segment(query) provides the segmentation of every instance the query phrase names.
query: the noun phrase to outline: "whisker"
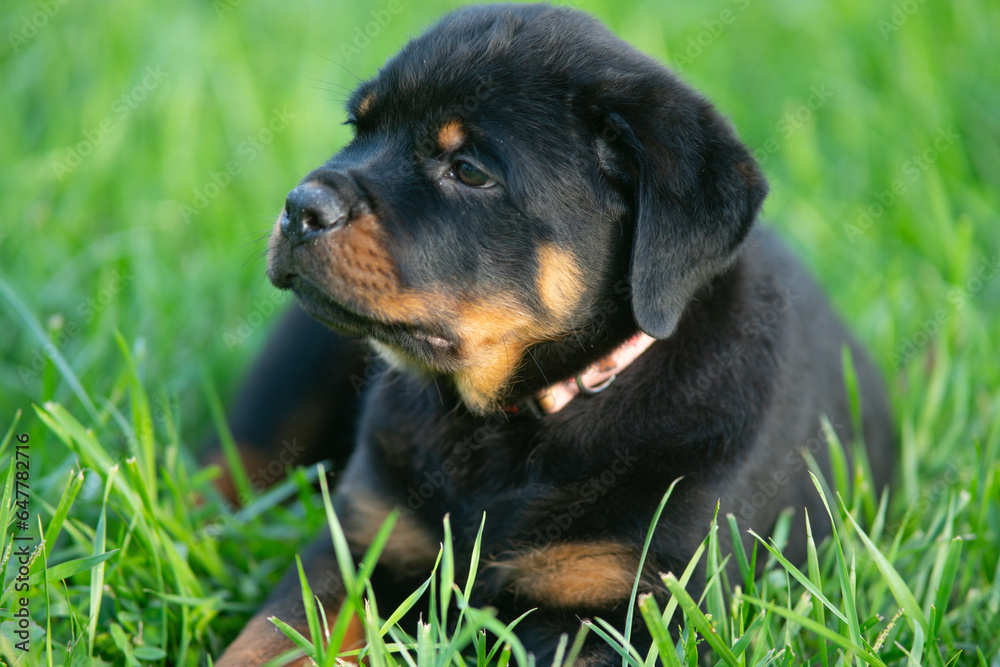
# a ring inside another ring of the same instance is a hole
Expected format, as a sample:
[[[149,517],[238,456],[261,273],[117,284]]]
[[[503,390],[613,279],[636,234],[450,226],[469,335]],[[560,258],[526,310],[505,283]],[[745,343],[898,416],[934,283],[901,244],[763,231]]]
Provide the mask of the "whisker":
[[[333,59],[324,56],[324,60],[325,60],[340,67],[349,74],[356,79],[360,83],[364,81],[359,77],[351,70],[344,65]]]

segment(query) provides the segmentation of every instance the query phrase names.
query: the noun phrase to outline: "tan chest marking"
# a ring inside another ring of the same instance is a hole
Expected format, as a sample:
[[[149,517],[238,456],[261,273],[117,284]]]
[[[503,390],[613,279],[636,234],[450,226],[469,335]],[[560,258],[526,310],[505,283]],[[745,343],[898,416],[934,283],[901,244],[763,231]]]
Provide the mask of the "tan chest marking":
[[[491,565],[501,576],[507,589],[519,597],[546,606],[571,609],[576,608],[590,609],[611,607],[628,600],[638,570],[638,556],[633,548],[612,541],[579,543],[557,543]]]

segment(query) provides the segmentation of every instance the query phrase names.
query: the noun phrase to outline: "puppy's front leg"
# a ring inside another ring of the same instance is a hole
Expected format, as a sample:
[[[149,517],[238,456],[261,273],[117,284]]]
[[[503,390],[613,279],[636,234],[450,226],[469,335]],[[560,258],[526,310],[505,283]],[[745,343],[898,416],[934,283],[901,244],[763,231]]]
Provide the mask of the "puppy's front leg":
[[[297,570],[293,567],[284,576],[269,599],[215,664],[219,667],[256,667],[281,654],[294,648],[294,644],[268,618],[277,617],[308,637],[309,632]],[[323,605],[328,621],[332,625],[346,596],[329,535],[325,535],[315,541],[303,555],[303,568],[313,593]],[[342,645],[343,650],[359,647],[364,638],[363,630],[356,620],[351,623]],[[302,658],[289,664],[296,665],[309,664],[308,659]]]

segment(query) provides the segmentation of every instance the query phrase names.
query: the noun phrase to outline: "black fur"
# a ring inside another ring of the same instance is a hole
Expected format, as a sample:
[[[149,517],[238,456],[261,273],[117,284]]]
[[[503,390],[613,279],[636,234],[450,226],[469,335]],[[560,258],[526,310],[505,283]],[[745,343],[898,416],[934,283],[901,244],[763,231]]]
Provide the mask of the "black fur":
[[[595,594],[534,599],[529,586],[545,590],[545,581],[511,579],[510,568],[528,553],[567,554],[556,547],[641,549],[654,509],[670,483],[683,476],[656,530],[642,588],[666,598],[655,572],[682,571],[709,528],[717,503],[746,527],[765,535],[786,506],[796,510],[788,557],[804,558],[804,507],[818,536],[830,529],[800,452],[805,447],[825,466],[829,465],[819,419],[825,414],[844,443],[863,436],[877,485],[888,483],[893,461],[893,429],[881,381],[867,357],[833,313],[820,291],[772,233],[751,230],[767,188],[757,165],[716,110],[659,64],[632,49],[583,13],[540,5],[488,5],[459,10],[409,44],[351,98],[347,109],[357,137],[293,191],[273,237],[268,272],[277,287],[294,290],[306,311],[329,326],[374,340],[394,365],[375,374],[362,402],[356,443],[337,495],[338,512],[361,552],[374,506],[400,510],[410,540],[440,542],[442,516],[450,514],[458,566],[465,567],[484,511],[483,566],[472,603],[496,608],[504,622],[538,606],[519,626],[521,639],[543,664],[550,661],[561,633],[575,633],[581,618],[597,615],[622,624],[628,602]],[[603,392],[541,417],[510,411],[547,385],[573,376],[641,330],[659,339]],[[263,616],[274,612],[301,623],[296,580],[290,576],[219,665],[254,664],[288,646],[261,634]],[[427,576],[430,562],[387,555],[373,581],[381,609],[391,608]],[[331,343],[300,320],[281,343],[303,360],[328,356]],[[853,434],[841,363],[843,347],[850,348],[861,388],[864,434]],[[339,403],[329,408],[349,421],[355,407],[342,397],[361,384],[357,377],[324,378]],[[471,188],[454,175],[458,160],[473,163],[498,182],[490,188]],[[619,664],[620,656],[593,636],[582,658],[586,664]],[[472,345],[477,325],[498,328],[503,346]],[[329,571],[330,550],[321,539],[306,572]],[[640,646],[650,641],[639,622],[632,638]],[[339,586],[329,586],[329,604],[336,608]],[[594,587],[614,585],[595,574]],[[332,446],[323,455],[344,455]]]

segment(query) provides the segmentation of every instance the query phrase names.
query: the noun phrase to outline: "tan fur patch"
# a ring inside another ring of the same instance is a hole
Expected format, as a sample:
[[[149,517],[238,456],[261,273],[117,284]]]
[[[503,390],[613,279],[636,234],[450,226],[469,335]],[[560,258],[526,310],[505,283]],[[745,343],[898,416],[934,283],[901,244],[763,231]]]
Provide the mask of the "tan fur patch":
[[[493,397],[501,388],[522,357],[532,331],[534,320],[524,307],[512,299],[506,300],[498,298],[485,302],[464,303],[457,310],[455,321],[462,347],[463,368],[454,374],[456,386],[471,409],[486,410]]]
[[[374,90],[362,98],[357,105],[357,116],[359,117],[365,115],[370,110],[375,98]]]
[[[363,649],[366,644],[365,628],[355,613],[349,623],[339,649],[339,653]],[[335,623],[340,610],[340,604],[335,605],[323,604],[328,626],[332,629]],[[306,667],[316,664],[306,656],[286,664],[286,667]],[[358,656],[345,656],[337,662],[348,665],[359,665]],[[309,629],[307,625],[295,628],[305,635],[309,637]],[[367,659],[359,664],[367,665]],[[329,637],[324,643],[328,645]]]
[[[514,559],[495,563],[490,566],[500,572],[506,587],[520,597],[549,606],[568,608],[594,608],[609,607],[629,599],[638,567],[638,556],[633,548],[613,542],[604,541],[583,543],[557,543],[520,555]]]
[[[218,491],[232,504],[238,508],[250,499],[240,497],[237,490],[233,473],[222,451],[216,451],[205,463],[219,465],[221,472],[220,476],[213,481]],[[251,446],[241,443],[237,443],[237,450],[244,468],[250,474],[261,468],[265,468],[272,462],[266,455]]]
[[[389,321],[414,321],[427,317],[432,311],[432,296],[402,288],[395,260],[387,249],[384,233],[374,215],[363,215],[351,221],[346,229],[338,230],[335,242],[329,243],[325,255],[318,255],[312,263],[317,272],[323,279],[324,285],[354,302],[376,317]]]
[[[403,286],[395,259],[389,251],[385,233],[374,215],[362,215],[321,241],[324,252],[313,252],[304,260],[324,289],[344,300],[345,305],[386,323],[444,323],[457,343],[458,369],[451,373],[462,398],[471,409],[482,412],[495,408],[498,395],[523,358],[529,346],[555,337],[568,329],[583,288],[582,276],[572,255],[551,245],[540,248],[537,288],[549,313],[539,317],[515,294],[495,294],[488,297],[458,295],[442,286],[428,286],[418,290]]]
[[[364,627],[358,616],[354,615],[348,626],[348,628],[340,647],[341,652],[360,649],[365,646],[366,640]],[[332,628],[336,618],[336,610],[333,615],[327,607],[327,621]],[[352,658],[346,658],[348,664],[357,664],[357,657]]]
[[[451,120],[444,124],[439,131],[437,139],[438,147],[443,151],[452,151],[456,149],[461,145],[465,138],[465,134],[458,120]]]
[[[397,520],[379,559],[380,563],[400,574],[418,574],[431,569],[439,551],[440,543],[430,532],[416,521],[401,516]],[[359,489],[348,491],[351,500],[348,514],[341,519],[347,540],[356,551],[362,552],[371,544],[393,507],[383,499],[369,492]]]
[[[562,320],[570,317],[577,305],[583,290],[583,283],[580,269],[571,253],[563,250],[552,244],[544,244],[538,250],[537,255],[539,267],[536,282],[538,292],[544,304],[556,318]]]
[[[219,666],[261,664],[274,657],[295,648],[295,645],[268,620],[272,615],[288,623],[305,636],[309,636],[309,627],[300,606],[293,618],[283,611],[276,612],[266,609],[256,614],[247,624],[236,640],[226,649],[225,654],[214,663]],[[365,634],[363,625],[355,613],[340,648],[341,652],[363,648],[365,644]],[[323,609],[330,627],[334,625],[341,607],[341,600],[323,602]],[[301,667],[314,664],[310,659],[304,657],[284,664],[288,667]],[[357,664],[357,659],[346,658],[348,664]]]

